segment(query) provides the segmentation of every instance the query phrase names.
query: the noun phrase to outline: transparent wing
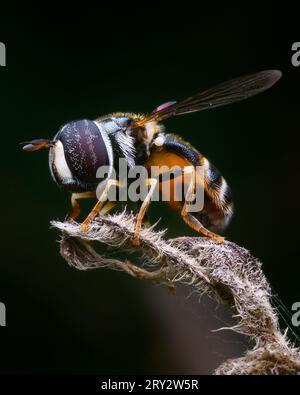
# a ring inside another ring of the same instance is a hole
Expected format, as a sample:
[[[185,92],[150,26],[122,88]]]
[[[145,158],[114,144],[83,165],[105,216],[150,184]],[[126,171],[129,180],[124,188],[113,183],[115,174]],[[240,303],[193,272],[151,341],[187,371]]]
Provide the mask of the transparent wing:
[[[170,117],[214,108],[226,105],[246,99],[264,91],[268,89],[276,83],[281,77],[281,72],[277,70],[267,70],[253,74],[240,77],[218,85],[212,88],[194,95],[180,102],[171,102],[157,108],[154,112],[140,120],[135,122],[132,126],[142,126],[147,123],[153,121],[158,121],[166,119]]]

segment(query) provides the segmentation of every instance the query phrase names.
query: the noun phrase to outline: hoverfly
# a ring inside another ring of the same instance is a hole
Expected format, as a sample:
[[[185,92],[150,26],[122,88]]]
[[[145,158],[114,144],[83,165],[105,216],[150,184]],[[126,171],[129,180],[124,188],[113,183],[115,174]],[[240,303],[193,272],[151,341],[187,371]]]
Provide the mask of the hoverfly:
[[[185,223],[198,232],[219,242],[224,241],[223,237],[212,232],[223,230],[229,222],[233,213],[233,205],[229,186],[218,170],[203,155],[177,135],[166,133],[160,122],[170,117],[214,108],[243,100],[266,90],[276,83],[281,78],[281,72],[277,70],[267,70],[228,81],[179,102],[169,102],[158,107],[149,115],[119,112],[103,116],[93,121],[85,119],[68,123],[61,127],[53,140],[39,139],[29,142],[22,148],[26,151],[33,151],[50,147],[49,162],[52,178],[63,189],[71,192],[72,211],[68,217],[74,221],[80,214],[79,200],[85,198],[95,198],[99,182],[103,183],[103,194],[85,220],[81,224],[82,229],[86,231],[97,214],[104,215],[116,205],[118,201],[110,201],[106,198],[111,185],[118,185],[117,180],[111,178],[109,174],[101,181],[96,176],[97,169],[104,165],[113,168],[120,158],[124,158],[129,168],[142,164],[148,169],[152,166],[166,165],[170,168],[175,165],[183,169],[204,166],[204,205],[202,211],[191,214],[186,208],[187,197],[178,203],[171,194],[168,204],[179,212]],[[151,200],[151,195],[156,185],[160,188],[163,181],[149,177],[146,182],[150,187],[147,195],[141,204],[137,217],[133,242],[138,246],[141,227]],[[173,182],[182,182],[183,178],[173,179]],[[199,180],[195,179],[191,192]]]

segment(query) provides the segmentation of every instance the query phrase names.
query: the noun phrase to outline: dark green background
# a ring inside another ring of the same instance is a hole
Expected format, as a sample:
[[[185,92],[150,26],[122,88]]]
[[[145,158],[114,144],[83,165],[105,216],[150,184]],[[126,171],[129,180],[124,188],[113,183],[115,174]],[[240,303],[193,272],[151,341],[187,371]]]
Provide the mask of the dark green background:
[[[209,331],[223,325],[221,320],[230,321],[227,314],[203,299],[200,306],[196,296],[186,299],[187,291],[181,289],[175,297],[169,296],[165,289],[134,280],[121,273],[107,271],[79,272],[68,267],[59,254],[58,233],[48,228],[50,220],[64,218],[69,209],[69,196],[58,189],[49,176],[47,152],[23,153],[18,142],[39,137],[53,137],[61,124],[74,119],[91,118],[113,111],[150,111],[162,102],[183,98],[212,85],[240,75],[276,67],[283,71],[283,78],[273,89],[251,100],[224,108],[177,118],[165,122],[167,130],[181,134],[211,160],[222,172],[233,189],[236,213],[226,233],[228,238],[248,248],[264,262],[263,270],[287,307],[299,299],[299,209],[299,93],[300,69],[291,65],[291,45],[300,39],[294,20],[283,10],[228,9],[209,13],[195,8],[179,10],[180,15],[166,14],[159,16],[157,8],[152,9],[120,9],[116,7],[87,13],[83,7],[80,16],[54,19],[45,12],[32,12],[28,18],[19,11],[11,19],[1,16],[0,40],[7,45],[7,67],[0,68],[1,163],[1,234],[0,299],[7,306],[7,328],[0,328],[1,372],[60,373],[208,373],[227,357],[237,355],[247,346],[246,340],[232,334],[213,334]],[[151,210],[153,220],[163,216],[160,227],[169,227],[169,236],[193,234],[173,212],[158,204]]]

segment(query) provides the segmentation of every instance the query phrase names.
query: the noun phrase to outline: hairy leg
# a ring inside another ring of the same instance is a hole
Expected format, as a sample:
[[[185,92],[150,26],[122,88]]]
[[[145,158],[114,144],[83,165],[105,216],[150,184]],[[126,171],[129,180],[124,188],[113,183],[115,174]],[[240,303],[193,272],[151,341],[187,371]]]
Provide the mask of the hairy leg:
[[[224,242],[224,237],[216,234],[207,229],[201,224],[199,220],[187,211],[187,208],[191,201],[193,201],[194,196],[195,192],[196,180],[196,174],[194,168],[189,168],[188,172],[191,172],[191,180],[188,188],[183,207],[181,211],[181,215],[186,224],[196,231],[213,240],[220,243]]]
[[[89,227],[90,224],[98,214],[104,206],[107,201],[109,189],[114,185],[115,186],[119,186],[119,185],[118,181],[114,180],[108,180],[107,184],[100,197],[98,201],[82,224],[81,223],[81,228],[83,231],[87,231]]]
[[[96,193],[94,192],[84,192],[82,193],[73,193],[71,196],[71,202],[72,210],[69,214],[67,218],[69,220],[76,220],[80,214],[80,206],[77,200],[90,198],[94,198],[96,197]]]
[[[153,194],[158,181],[157,180],[157,179],[152,178],[146,180],[146,185],[150,186],[150,188],[146,197],[141,206],[138,214],[136,220],[135,230],[134,235],[132,239],[132,243],[136,246],[140,245],[140,241],[139,239],[142,223],[145,215],[149,207],[151,202],[151,198]]]

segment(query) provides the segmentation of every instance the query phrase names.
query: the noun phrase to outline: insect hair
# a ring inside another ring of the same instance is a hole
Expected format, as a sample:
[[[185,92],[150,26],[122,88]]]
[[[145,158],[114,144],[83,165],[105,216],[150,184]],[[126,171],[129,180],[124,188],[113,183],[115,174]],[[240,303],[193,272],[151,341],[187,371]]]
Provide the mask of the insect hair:
[[[79,224],[75,222],[52,222],[52,226],[62,232],[60,247],[61,254],[68,264],[80,270],[103,268],[121,270],[134,277],[143,279],[147,278],[174,286],[178,283],[185,283],[193,287],[201,294],[206,294],[217,302],[227,306],[237,321],[236,325],[218,329],[223,330],[228,329],[244,334],[254,343],[254,347],[238,358],[225,361],[215,370],[215,374],[229,375],[240,374],[300,374],[300,351],[287,337],[287,332],[280,329],[277,311],[271,304],[272,293],[270,285],[263,272],[261,262],[251,255],[249,251],[228,240],[221,244],[205,237],[182,237],[166,240],[164,231],[157,231],[154,226],[142,229],[139,248],[132,247],[131,240],[134,233],[135,217],[125,212],[111,216],[97,217],[87,232],[82,231]],[[143,263],[143,267],[133,264],[127,260],[121,261],[112,256],[98,254],[90,242],[101,243],[123,252],[134,249],[139,253]]]

